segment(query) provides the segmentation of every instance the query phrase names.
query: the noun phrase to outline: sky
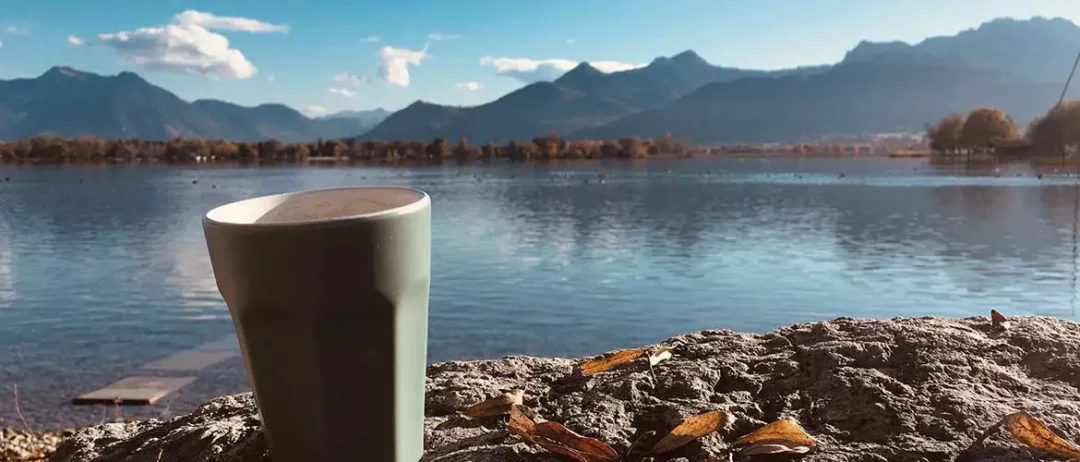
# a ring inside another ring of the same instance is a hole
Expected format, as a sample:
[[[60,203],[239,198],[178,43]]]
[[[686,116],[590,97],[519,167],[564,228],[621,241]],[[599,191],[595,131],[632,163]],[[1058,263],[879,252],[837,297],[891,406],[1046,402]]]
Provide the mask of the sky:
[[[177,0],[39,0],[6,2],[0,13],[0,79],[38,76],[56,64],[105,75],[130,70],[188,100],[213,98],[248,106],[271,102],[286,104],[312,116],[340,111],[381,107],[395,111],[418,100],[451,105],[474,105],[488,102],[533,81],[551,79],[584,60],[608,73],[642,66],[660,56],[670,56],[691,48],[712,64],[739,68],[775,69],[837,62],[861,40],[917,42],[929,36],[951,35],[997,17],[1063,17],[1080,24],[1080,0],[754,0],[548,0],[540,3],[511,0],[231,0],[227,1]]]

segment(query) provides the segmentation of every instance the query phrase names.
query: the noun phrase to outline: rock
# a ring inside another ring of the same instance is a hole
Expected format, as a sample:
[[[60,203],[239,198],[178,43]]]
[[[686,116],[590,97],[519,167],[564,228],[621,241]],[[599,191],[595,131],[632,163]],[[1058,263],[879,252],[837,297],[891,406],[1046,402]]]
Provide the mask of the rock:
[[[733,425],[694,441],[658,460],[729,460],[730,441],[780,417],[795,417],[820,443],[816,451],[800,459],[811,462],[980,460],[985,461],[1017,461],[1049,456],[1023,447],[1000,430],[973,447],[980,434],[1010,412],[1025,408],[1066,438],[1080,442],[1080,324],[1046,317],[1015,317],[1009,331],[994,330],[988,318],[955,319],[927,318],[882,320],[843,319],[785,327],[764,335],[741,334],[723,330],[704,331],[669,339],[675,356],[650,370],[644,358],[588,378],[573,375],[574,360],[514,356],[498,360],[448,362],[431,366],[428,372],[424,462],[481,461],[553,461],[566,460],[528,445],[505,430],[505,418],[469,419],[456,413],[509,387],[526,389],[525,405],[579,433],[604,441],[622,455],[633,445],[635,449],[626,460],[646,460],[643,452],[687,417],[715,409],[730,411],[738,418]],[[164,422],[148,421],[101,425],[81,429],[62,443],[50,460],[58,462],[150,462],[190,460],[221,461],[261,461],[270,459],[250,393],[213,399],[190,415]]]

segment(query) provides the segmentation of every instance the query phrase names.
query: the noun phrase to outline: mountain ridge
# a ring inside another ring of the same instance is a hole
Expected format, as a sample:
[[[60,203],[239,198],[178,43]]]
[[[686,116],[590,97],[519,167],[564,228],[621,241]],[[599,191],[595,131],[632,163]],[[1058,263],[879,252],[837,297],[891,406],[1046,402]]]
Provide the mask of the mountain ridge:
[[[75,69],[69,66],[56,65],[36,77],[0,80],[0,139],[27,138],[40,135],[74,136],[89,135],[110,138],[141,138],[159,140],[177,137],[195,137],[244,141],[255,141],[273,138],[283,141],[307,141],[319,138],[357,136],[371,128],[376,121],[346,118],[331,120],[312,119],[281,103],[265,103],[249,107],[214,99],[199,99],[189,102],[129,71],[110,76]]]
[[[341,112],[313,119],[279,102],[248,107],[213,99],[187,101],[127,70],[108,77],[58,64],[37,77],[0,80],[0,140],[45,135],[164,139],[180,136],[251,141],[274,138],[284,141],[312,141],[319,138],[356,137],[367,140],[467,138],[475,144],[487,141],[526,140],[552,133],[568,137],[598,137],[657,136],[671,132],[695,142],[785,141],[879,130],[915,130],[953,110],[966,111],[975,106],[1000,105],[1022,123],[1046,110],[1055,98],[1047,96],[1055,85],[1059,92],[1080,46],[1080,27],[1066,19],[1037,17],[1025,20],[1006,18],[992,20],[952,35],[927,38],[916,43],[859,41],[837,64],[774,70],[757,70],[713,65],[691,49],[651,60],[647,66],[608,74],[584,62],[554,80],[529,84],[479,106],[451,106],[419,101],[392,113],[381,109]]]

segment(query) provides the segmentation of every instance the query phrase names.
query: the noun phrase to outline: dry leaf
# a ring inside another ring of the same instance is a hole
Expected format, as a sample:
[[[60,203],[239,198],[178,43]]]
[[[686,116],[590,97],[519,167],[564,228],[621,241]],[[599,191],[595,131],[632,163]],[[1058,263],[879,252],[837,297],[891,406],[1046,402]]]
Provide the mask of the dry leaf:
[[[547,422],[536,423],[533,434],[538,437],[538,443],[546,449],[553,450],[549,446],[544,444],[540,438],[545,439],[583,456],[585,462],[611,462],[618,461],[619,457],[615,450],[608,445],[595,439],[580,435],[555,422]],[[552,451],[568,455],[565,451]]]
[[[649,359],[650,367],[655,366],[661,362],[668,359],[672,357],[672,352],[673,348],[669,347],[661,347],[649,355]]]
[[[813,438],[793,419],[784,418],[773,422],[755,431],[741,437],[733,443],[733,447],[742,447],[739,455],[758,454],[765,454],[757,451],[775,450],[774,445],[781,445],[787,448],[789,452],[796,452],[794,448],[805,447],[808,451],[816,445],[817,441]]]
[[[1024,411],[1020,411],[1005,417],[1006,427],[1010,433],[1020,441],[1033,448],[1041,450],[1047,453],[1066,458],[1080,459],[1080,447],[1060,437],[1035,417]]]
[[[600,441],[580,435],[555,422],[545,421],[537,423],[527,415],[528,409],[518,405],[512,405],[509,412],[510,416],[508,424],[510,431],[523,437],[526,441],[540,446],[548,451],[564,455],[580,462],[615,462],[620,459],[613,448]]]
[[[521,436],[530,442],[535,442],[532,436],[535,429],[536,424],[523,410],[519,405],[512,405],[509,415],[508,427],[510,431]]]
[[[642,356],[644,353],[644,349],[632,349],[619,351],[608,356],[585,362],[581,364],[580,369],[581,374],[586,376],[595,374],[629,362]]]
[[[991,318],[993,328],[1007,329],[1011,326],[1006,317],[997,311],[992,309],[991,312]]]
[[[651,452],[659,454],[674,450],[698,438],[711,433],[723,426],[734,421],[735,417],[727,412],[717,410],[688,418],[666,435],[654,445]]]
[[[464,410],[463,414],[475,418],[487,417],[499,415],[504,415],[511,412],[511,408],[515,405],[522,405],[523,401],[524,390],[520,389],[516,389],[511,391],[487,400],[472,406]]]

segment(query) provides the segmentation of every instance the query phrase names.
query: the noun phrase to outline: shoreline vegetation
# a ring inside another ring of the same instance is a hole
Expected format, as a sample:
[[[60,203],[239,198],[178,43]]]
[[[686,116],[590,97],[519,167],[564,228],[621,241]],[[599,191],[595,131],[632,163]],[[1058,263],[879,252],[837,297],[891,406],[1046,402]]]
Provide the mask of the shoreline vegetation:
[[[177,138],[166,141],[88,137],[67,138],[43,136],[0,143],[0,164],[143,163],[189,164],[198,163],[320,163],[329,162],[350,163],[431,164],[502,161],[531,161],[602,159],[661,159],[707,157],[854,157],[883,156],[893,152],[926,149],[918,136],[897,136],[865,142],[833,142],[781,144],[738,144],[702,146],[679,142],[668,137],[657,139],[624,138],[617,140],[564,140],[553,134],[526,141],[511,141],[504,144],[487,143],[476,147],[463,138],[454,143],[442,137],[429,141],[362,141],[355,139],[332,139],[306,143],[283,143],[273,139],[259,142],[240,142],[191,138]]]
[[[945,116],[934,125],[928,124],[924,127],[926,140],[932,157],[970,160],[977,159],[1028,159],[1037,165],[1076,164],[1076,156],[1080,151],[1080,100],[1064,100],[1054,105],[1044,116],[1034,119],[1022,133],[1013,119],[1002,110],[994,107],[984,107],[971,110],[968,114],[952,113]]]
[[[491,360],[454,361],[428,366],[425,400],[425,456],[427,462],[518,460],[541,460],[550,446],[539,445],[507,423],[506,411],[479,412],[497,408],[542,417],[599,442],[629,462],[660,458],[686,460],[729,460],[730,454],[747,455],[746,436],[782,421],[797,422],[799,441],[774,441],[805,462],[851,462],[867,460],[1046,460],[1047,454],[1076,456],[1060,450],[1080,438],[1080,407],[1074,387],[1080,364],[1072,353],[1080,339],[1080,323],[1041,316],[1007,318],[993,311],[989,317],[949,318],[838,319],[789,325],[764,334],[745,334],[722,329],[706,330],[674,337],[659,344],[603,356],[575,359],[514,356]],[[55,462],[165,462],[193,460],[270,461],[270,453],[251,393],[216,398],[187,415],[167,420],[126,421],[80,428],[44,456]],[[674,445],[663,444],[676,429],[710,414],[724,417]],[[1046,438],[1024,438],[1036,433]]]

